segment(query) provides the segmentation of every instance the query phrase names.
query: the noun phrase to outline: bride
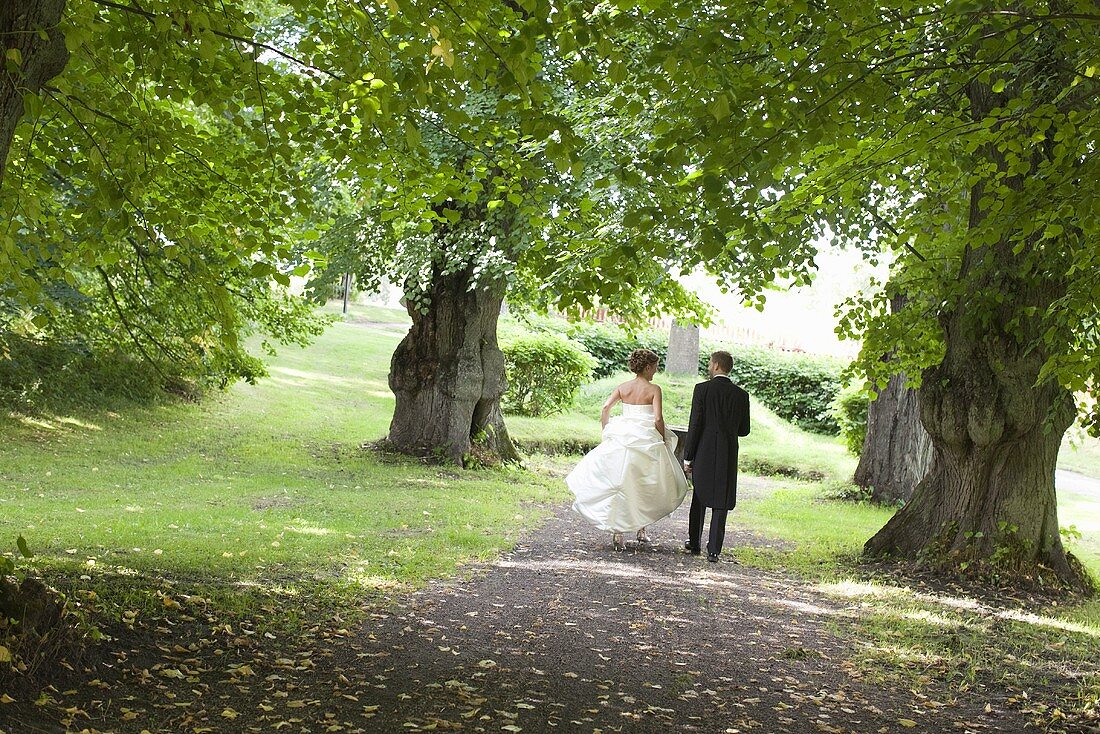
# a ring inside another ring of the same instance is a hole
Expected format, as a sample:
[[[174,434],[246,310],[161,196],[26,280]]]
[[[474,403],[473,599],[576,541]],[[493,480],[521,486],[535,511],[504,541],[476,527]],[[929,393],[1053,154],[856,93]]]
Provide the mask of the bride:
[[[604,405],[601,414],[602,442],[582,459],[565,480],[576,498],[572,508],[598,528],[612,532],[615,550],[624,550],[623,533],[637,531],[638,542],[650,542],[645,527],[671,513],[682,503],[688,488],[686,477],[674,454],[677,437],[666,429],[662,411],[662,391],[652,380],[658,369],[659,355],[649,350],[634,350],[629,359],[629,368],[637,377],[616,387]],[[610,417],[611,408],[619,401],[623,402],[622,416]]]

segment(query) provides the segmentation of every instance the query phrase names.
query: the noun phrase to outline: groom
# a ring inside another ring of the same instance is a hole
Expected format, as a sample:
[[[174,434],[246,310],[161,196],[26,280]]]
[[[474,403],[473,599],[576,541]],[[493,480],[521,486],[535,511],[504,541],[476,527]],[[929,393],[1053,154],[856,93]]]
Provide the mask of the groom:
[[[693,555],[699,555],[705,508],[711,508],[710,531],[707,549],[709,562],[717,562],[722,548],[728,511],[736,506],[738,437],[749,435],[749,397],[746,391],[733,383],[729,376],[733,363],[731,355],[724,351],[716,351],[710,357],[708,372],[711,379],[695,386],[684,453],[684,470],[693,480],[694,488],[689,515],[689,536],[684,548]]]

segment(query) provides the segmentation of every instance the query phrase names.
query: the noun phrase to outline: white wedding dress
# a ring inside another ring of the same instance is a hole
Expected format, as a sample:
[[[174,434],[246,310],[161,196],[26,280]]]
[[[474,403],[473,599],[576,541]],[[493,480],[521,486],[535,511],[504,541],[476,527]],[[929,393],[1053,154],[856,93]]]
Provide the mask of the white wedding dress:
[[[603,431],[601,443],[584,457],[565,480],[576,498],[572,508],[601,530],[616,532],[633,532],[669,515],[684,501],[688,488],[688,482],[674,454],[677,438],[670,430],[664,438],[655,429],[655,413],[652,405],[623,404],[623,414],[611,418]]]

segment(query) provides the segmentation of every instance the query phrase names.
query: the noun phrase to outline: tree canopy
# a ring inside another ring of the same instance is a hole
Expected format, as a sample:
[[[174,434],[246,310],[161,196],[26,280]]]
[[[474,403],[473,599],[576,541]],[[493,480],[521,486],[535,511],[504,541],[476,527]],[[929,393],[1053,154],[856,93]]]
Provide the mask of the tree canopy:
[[[495,343],[495,310],[504,291],[539,308],[608,305],[635,319],[656,311],[701,312],[700,304],[677,284],[675,274],[705,267],[750,301],[763,302],[768,285],[811,280],[819,242],[830,239],[892,262],[889,282],[845,309],[842,331],[864,341],[860,367],[878,385],[900,370],[921,381],[921,415],[935,446],[929,475],[871,550],[919,553],[937,543],[958,555],[1011,540],[1023,560],[1046,563],[1069,576],[1057,531],[1052,474],[1059,437],[1075,413],[1071,393],[1098,395],[1098,174],[1100,15],[1088,0],[1027,0],[1005,9],[965,0],[929,6],[912,0],[683,3],[654,0],[552,4],[543,0],[361,3],[68,0],[57,27],[42,20],[62,9],[59,0],[20,0],[0,14],[8,42],[0,98],[7,165],[0,187],[0,313],[5,333],[34,337],[81,317],[117,340],[120,335],[149,361],[185,362],[224,379],[257,374],[239,339],[257,324],[290,340],[309,330],[307,315],[267,287],[309,269],[315,241],[367,277],[387,273],[401,281],[420,315],[397,360],[419,367],[395,378],[425,407],[453,399],[455,385],[478,383],[452,422],[466,441],[498,417],[502,367]],[[452,359],[450,388],[422,397],[419,392]]]

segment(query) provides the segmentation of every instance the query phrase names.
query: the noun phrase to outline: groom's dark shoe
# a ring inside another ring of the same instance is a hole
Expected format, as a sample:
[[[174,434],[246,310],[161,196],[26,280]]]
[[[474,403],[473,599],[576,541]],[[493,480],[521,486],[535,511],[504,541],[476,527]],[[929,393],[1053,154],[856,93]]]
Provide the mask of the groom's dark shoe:
[[[692,544],[690,540],[684,542],[684,549],[692,555],[700,555],[701,551],[700,547]]]
[[[718,562],[719,554],[713,553],[708,553],[708,561],[712,563]]]

